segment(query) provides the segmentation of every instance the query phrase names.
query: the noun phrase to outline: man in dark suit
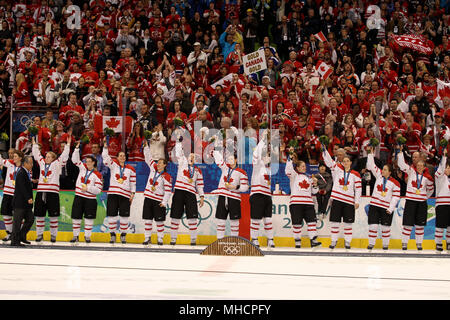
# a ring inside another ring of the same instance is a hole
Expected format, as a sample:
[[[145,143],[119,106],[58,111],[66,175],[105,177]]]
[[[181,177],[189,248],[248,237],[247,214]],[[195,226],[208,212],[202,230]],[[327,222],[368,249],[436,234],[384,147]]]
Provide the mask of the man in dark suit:
[[[18,171],[16,177],[15,188],[12,206],[13,206],[13,224],[11,246],[24,246],[21,242],[29,244],[29,242],[25,239],[27,234],[34,222],[34,218],[32,210],[33,204],[33,192],[30,172],[33,167],[33,159],[29,156],[25,156],[22,163],[22,167]],[[21,227],[22,220],[25,221]]]

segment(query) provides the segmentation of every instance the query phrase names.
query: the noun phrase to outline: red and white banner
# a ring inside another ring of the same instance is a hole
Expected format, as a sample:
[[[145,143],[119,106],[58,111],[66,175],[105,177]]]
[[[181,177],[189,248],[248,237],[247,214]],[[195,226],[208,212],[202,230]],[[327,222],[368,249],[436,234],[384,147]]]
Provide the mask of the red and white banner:
[[[319,33],[315,34],[314,35],[315,38],[322,42],[327,42],[327,39],[321,30]]]
[[[324,80],[328,78],[333,72],[333,70],[329,65],[324,62],[319,60],[316,65],[316,69],[317,71],[321,76]]]
[[[95,130],[99,133],[103,133],[105,128],[109,128],[113,130],[114,130],[115,133],[122,133],[123,127],[123,117],[121,116],[95,116],[94,121],[94,126]],[[133,120],[131,117],[127,116],[125,118],[125,132],[127,133],[131,132],[133,125]]]
[[[434,46],[433,42],[421,36],[409,34],[410,35],[391,35],[392,40],[390,43],[391,47],[398,50],[400,48],[408,48],[427,55],[432,54],[433,50],[434,50]]]
[[[441,99],[445,97],[446,96],[450,96],[450,83],[447,83],[439,79],[436,79],[437,89],[437,95],[441,97]]]

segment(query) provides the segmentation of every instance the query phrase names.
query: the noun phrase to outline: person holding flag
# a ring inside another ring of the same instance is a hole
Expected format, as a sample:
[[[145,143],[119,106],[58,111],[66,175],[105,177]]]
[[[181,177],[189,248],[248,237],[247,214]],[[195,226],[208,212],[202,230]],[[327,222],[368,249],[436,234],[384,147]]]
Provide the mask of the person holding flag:
[[[158,245],[163,245],[164,225],[166,214],[166,208],[172,193],[172,183],[170,174],[166,172],[167,160],[163,158],[156,161],[152,159],[151,151],[146,139],[144,141],[144,155],[146,164],[149,166],[150,170],[149,176],[144,193],[144,201],[142,218],[143,218],[145,226],[144,234],[145,238],[143,245],[149,245],[151,240],[152,226],[154,220],[155,220],[157,229],[157,241]]]
[[[181,141],[177,141],[175,147],[175,157],[177,160],[178,165],[177,178],[175,183],[170,215],[171,219],[171,245],[176,245],[177,235],[180,222],[184,212],[186,212],[187,222],[188,222],[191,239],[191,245],[196,245],[198,218],[199,214],[197,204],[196,194],[198,194],[200,198],[199,208],[204,206],[204,196],[203,185],[204,187],[203,177],[201,169],[195,166],[195,153],[190,153],[188,158],[185,156]]]
[[[90,243],[92,230],[97,211],[97,202],[96,195],[101,193],[103,188],[103,178],[100,172],[96,171],[97,161],[95,157],[91,155],[87,155],[84,164],[80,159],[80,142],[78,142],[72,155],[72,161],[79,169],[79,174],[76,183],[75,197],[73,203],[71,216],[73,225],[73,239],[69,242],[74,243],[79,242],[79,236],[81,225],[81,220],[85,217],[85,242]]]
[[[392,172],[392,167],[386,163],[381,171],[375,164],[374,157],[374,147],[368,146],[367,169],[370,170],[376,179],[375,186],[372,195],[368,214],[369,234],[369,242],[368,249],[372,250],[375,245],[378,232],[378,226],[381,226],[383,250],[388,250],[388,248],[390,237],[390,231],[393,217],[393,213],[400,199],[400,185],[398,181],[391,176]]]
[[[60,182],[60,176],[63,168],[66,164],[69,158],[70,148],[72,137],[71,133],[70,133],[62,153],[58,159],[57,156],[54,152],[50,151],[45,154],[45,159],[42,155],[35,137],[32,138],[32,154],[36,162],[38,162],[40,175],[37,188],[37,192],[34,204],[34,214],[36,218],[36,229],[37,237],[35,241],[39,242],[43,240],[43,236],[45,225],[45,217],[48,211],[50,222],[51,242],[56,242],[56,240],[58,229],[58,219],[60,215],[60,200],[59,196]]]
[[[259,143],[253,152],[252,165],[253,163],[253,171],[251,181],[250,204],[250,213],[251,219],[250,230],[251,240],[254,245],[259,248],[258,235],[261,222],[263,221],[266,234],[268,241],[267,246],[271,248],[275,247],[273,239],[272,208],[271,177],[271,173],[270,162],[271,160],[269,151],[267,149],[269,145],[269,140],[270,130],[265,130]]]
[[[344,228],[344,233],[345,249],[351,249],[352,231],[352,225],[355,220],[355,210],[358,209],[362,190],[360,173],[350,169],[352,163],[349,157],[345,155],[343,158],[342,163],[338,163],[333,160],[322,142],[322,154],[325,164],[330,168],[333,179],[333,186],[331,196],[332,203],[330,212],[331,242],[330,249],[334,249],[337,243],[341,221],[343,222]]]
[[[103,162],[110,170],[110,182],[107,200],[107,214],[111,238],[109,243],[114,244],[116,241],[117,218],[119,215],[120,225],[120,239],[123,245],[126,243],[126,237],[128,226],[128,222],[130,215],[130,209],[136,190],[136,171],[131,165],[125,164],[126,159],[126,155],[124,151],[120,151],[117,156],[117,159],[112,159],[109,154],[108,147],[105,137],[104,142],[104,146],[102,154]]]
[[[415,227],[416,245],[418,250],[422,250],[422,244],[424,236],[424,228],[427,222],[427,214],[428,208],[427,199],[434,193],[434,181],[425,165],[424,161],[420,160],[415,165],[409,166],[405,161],[403,152],[403,145],[397,145],[397,150],[399,150],[397,157],[397,164],[401,171],[402,171],[408,175],[407,184],[406,198],[403,216],[402,245],[402,250],[407,250],[408,243],[413,227]]]
[[[312,195],[318,193],[317,179],[306,174],[307,167],[305,161],[297,161],[297,155],[294,151],[294,147],[290,147],[288,159],[286,163],[285,172],[290,181],[290,186],[291,190],[289,208],[291,216],[295,243],[295,248],[301,248],[301,237],[302,221],[304,220],[307,226],[308,233],[310,240],[311,247],[321,246],[321,242],[317,241],[318,236],[317,233],[316,217]],[[294,160],[297,165],[294,167]]]
[[[1,207],[0,212],[3,217],[4,222],[7,235],[2,241],[7,241],[11,240],[11,236],[13,225],[13,211],[12,202],[14,194],[16,177],[17,173],[21,166],[24,155],[22,152],[15,149],[11,149],[8,151],[9,159],[3,159],[0,154],[0,165],[4,168],[6,168],[6,178],[4,184],[3,195]]]

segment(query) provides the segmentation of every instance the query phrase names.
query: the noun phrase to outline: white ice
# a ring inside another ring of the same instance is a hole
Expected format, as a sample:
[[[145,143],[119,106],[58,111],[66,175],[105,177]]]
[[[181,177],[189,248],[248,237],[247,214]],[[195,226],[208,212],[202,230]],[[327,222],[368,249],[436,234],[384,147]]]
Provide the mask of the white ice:
[[[199,299],[203,300],[218,299],[268,299],[297,300],[310,299],[314,300],[333,299],[373,300],[380,299],[427,299],[434,300],[450,298],[450,258],[437,258],[387,257],[301,256],[267,255],[263,257],[242,257],[208,256],[192,253],[137,252],[12,248],[1,246],[0,251],[0,300],[17,299],[81,299],[86,300],[127,299]],[[334,249],[343,253],[345,249]],[[125,247],[134,248],[131,244]]]

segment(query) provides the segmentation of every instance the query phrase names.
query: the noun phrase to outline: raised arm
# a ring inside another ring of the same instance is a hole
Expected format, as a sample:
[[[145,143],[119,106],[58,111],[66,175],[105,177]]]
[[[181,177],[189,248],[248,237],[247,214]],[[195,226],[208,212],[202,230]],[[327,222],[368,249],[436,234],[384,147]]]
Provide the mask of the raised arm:
[[[109,154],[108,148],[105,141],[103,149],[102,154],[103,163],[112,170],[113,166],[114,163],[111,158]]]
[[[381,171],[376,165],[374,159],[374,155],[372,152],[368,154],[367,159],[367,169],[370,170],[375,177],[378,178],[381,176]]]
[[[262,161],[262,153],[263,151],[266,147],[266,132],[268,131],[265,131],[263,138],[262,138],[253,152],[253,155],[252,162],[254,166]]]
[[[59,162],[61,166],[65,166],[69,158],[70,152],[70,147],[71,137],[69,136],[67,143],[64,148],[64,149],[62,153],[58,159]]]
[[[335,167],[336,167],[336,163],[331,157],[327,149],[322,144],[321,149],[322,147],[322,153],[326,166],[330,168],[330,170],[334,171]]]
[[[178,141],[177,140],[175,147],[175,156],[178,162],[178,164],[181,168],[181,166],[186,166],[188,162],[183,150],[182,143]]]
[[[408,174],[412,168],[405,162],[404,155],[402,151],[401,150],[398,154],[397,159],[397,164],[401,171],[402,171]]]
[[[82,168],[83,164],[80,159],[80,148],[79,150],[80,143],[78,143],[75,148],[71,159],[73,164],[80,168],[81,166]]]
[[[40,151],[39,146],[36,142],[34,137],[32,140],[32,154],[36,162],[37,160],[38,164],[43,158]]]
[[[441,178],[444,174],[445,169],[447,161],[447,157],[445,153],[442,157],[441,161],[435,173],[435,178],[437,179]]]
[[[146,163],[149,167],[150,169],[155,163],[156,162],[152,159],[151,152],[149,145],[148,146],[147,142],[144,142],[145,145],[143,150],[144,156],[145,161]]]

